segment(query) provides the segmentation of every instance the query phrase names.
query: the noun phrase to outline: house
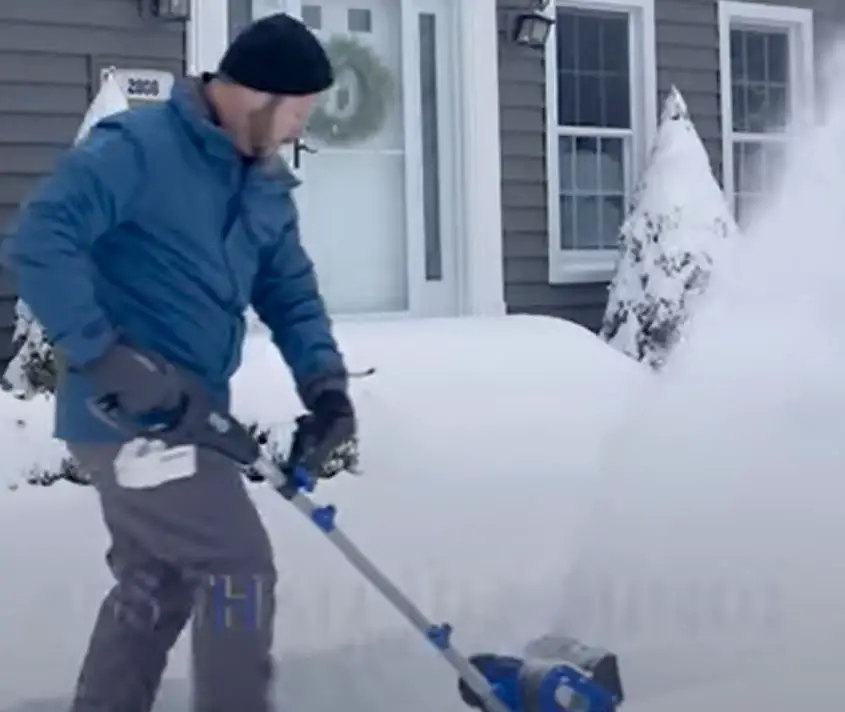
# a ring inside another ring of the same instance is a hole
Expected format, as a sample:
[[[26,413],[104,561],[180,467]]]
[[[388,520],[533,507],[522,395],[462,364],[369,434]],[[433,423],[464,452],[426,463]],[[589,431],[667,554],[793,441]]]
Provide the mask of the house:
[[[605,305],[617,230],[656,123],[658,100],[674,83],[683,93],[729,199],[739,215],[755,195],[759,173],[770,173],[783,137],[763,130],[782,115],[801,115],[814,105],[817,58],[845,17],[843,0],[783,0],[767,5],[735,0],[555,0],[544,10],[556,23],[544,49],[523,45],[513,39],[518,16],[544,3],[531,0],[73,0],[29,0],[24,3],[0,3],[0,222],[6,225],[18,205],[72,139],[106,69],[112,66],[132,103],[163,99],[178,76],[213,68],[231,36],[254,17],[284,9],[299,16],[324,38],[345,67],[305,142],[284,150],[304,182],[298,191],[303,237],[317,264],[330,308],[339,318],[394,314],[417,316],[522,312],[557,315],[597,328]],[[0,363],[10,358],[15,295],[8,274],[0,274]]]

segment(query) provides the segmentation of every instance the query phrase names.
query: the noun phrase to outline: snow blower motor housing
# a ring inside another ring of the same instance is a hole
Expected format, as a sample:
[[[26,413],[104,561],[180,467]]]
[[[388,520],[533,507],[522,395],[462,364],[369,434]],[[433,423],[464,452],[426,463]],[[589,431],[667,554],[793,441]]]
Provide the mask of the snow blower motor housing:
[[[570,638],[543,638],[529,645],[523,658],[491,654],[475,655],[469,659],[491,684],[501,700],[514,712],[616,712],[623,701],[623,694],[616,655],[597,648],[589,648]],[[461,680],[459,690],[463,701],[472,708],[484,711],[483,701]]]

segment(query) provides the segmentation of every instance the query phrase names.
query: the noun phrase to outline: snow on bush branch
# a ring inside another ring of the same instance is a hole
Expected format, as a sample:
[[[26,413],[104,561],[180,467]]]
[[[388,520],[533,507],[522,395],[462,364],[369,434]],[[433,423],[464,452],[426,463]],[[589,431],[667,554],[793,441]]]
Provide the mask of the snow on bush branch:
[[[657,369],[664,364],[670,351],[682,338],[697,301],[707,289],[717,256],[725,241],[736,236],[739,230],[711,169],[706,151],[694,127],[681,94],[673,87],[665,102],[655,142],[651,149],[647,165],[634,194],[630,212],[620,231],[617,270],[609,288],[609,300],[601,331],[602,338],[624,353]]]

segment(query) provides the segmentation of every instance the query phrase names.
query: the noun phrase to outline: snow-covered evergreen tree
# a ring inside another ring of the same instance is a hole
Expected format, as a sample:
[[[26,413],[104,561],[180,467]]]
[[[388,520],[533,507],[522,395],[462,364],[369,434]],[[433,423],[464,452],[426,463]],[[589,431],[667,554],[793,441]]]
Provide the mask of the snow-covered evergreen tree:
[[[645,170],[635,190],[629,213],[620,231],[617,270],[609,289],[609,298],[601,332],[603,338],[624,353],[657,369],[662,366],[674,345],[683,338],[684,327],[692,313],[696,299],[706,291],[717,256],[725,242],[738,234],[739,230],[711,169],[708,156],[692,122],[681,94],[673,87],[664,104],[656,138]]]
[[[55,366],[52,348],[45,336],[41,327],[34,318],[26,304],[19,299],[16,308],[16,326],[12,341],[17,352],[3,375],[3,386],[19,399],[29,399],[39,394],[52,393],[55,387]],[[128,109],[128,102],[113,73],[109,71],[105,75],[100,89],[86,112],[74,142],[78,143],[86,138],[92,127],[102,119]]]

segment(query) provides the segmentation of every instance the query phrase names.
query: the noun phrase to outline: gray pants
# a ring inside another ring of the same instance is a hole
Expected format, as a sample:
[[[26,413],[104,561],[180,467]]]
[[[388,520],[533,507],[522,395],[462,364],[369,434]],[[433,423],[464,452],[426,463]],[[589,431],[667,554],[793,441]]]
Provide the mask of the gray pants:
[[[100,498],[105,522],[112,539],[106,559],[117,581],[102,603],[81,671],[71,712],[150,712],[159,687],[169,652],[191,617],[194,708],[195,712],[269,712],[274,708],[269,700],[272,675],[271,651],[276,577],[270,542],[242,478],[233,463],[210,451],[198,451],[196,475],[145,489],[127,489],[118,484],[113,466],[118,446],[73,443],[68,447],[83,469],[89,473]]]

